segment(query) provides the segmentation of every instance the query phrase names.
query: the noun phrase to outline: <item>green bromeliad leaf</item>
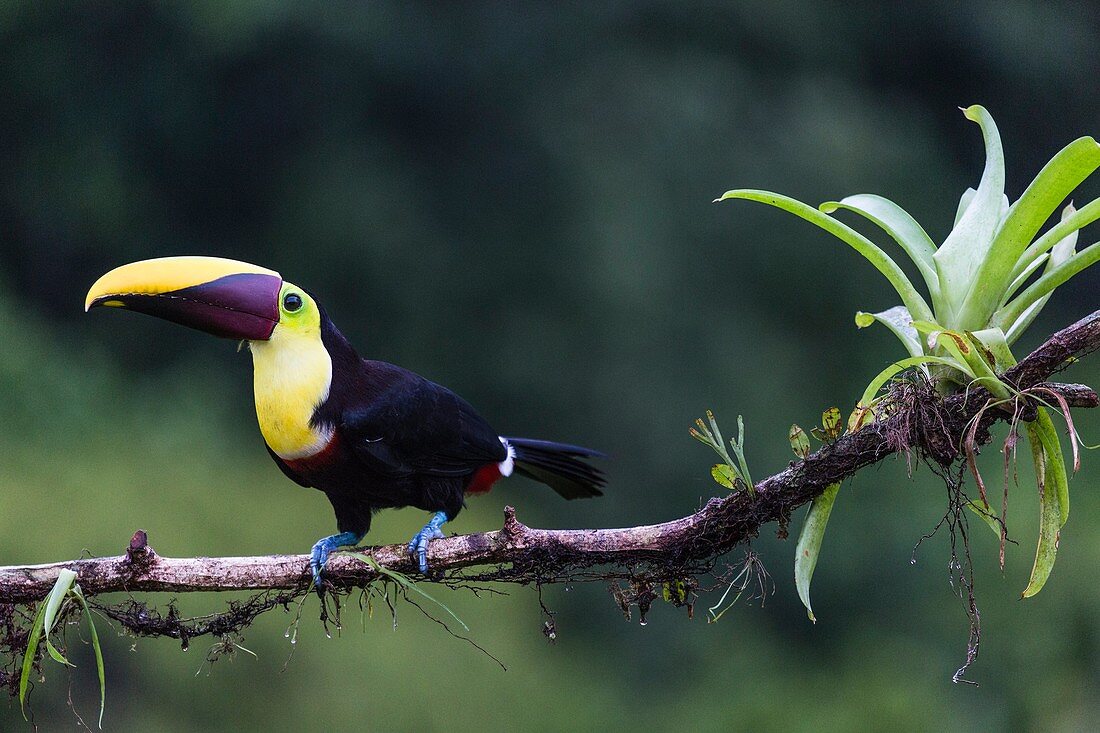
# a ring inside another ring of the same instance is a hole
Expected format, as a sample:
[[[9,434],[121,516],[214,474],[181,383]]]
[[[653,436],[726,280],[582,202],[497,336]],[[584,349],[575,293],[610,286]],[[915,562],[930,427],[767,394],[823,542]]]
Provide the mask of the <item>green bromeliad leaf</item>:
[[[1042,225],[1078,185],[1100,166],[1100,146],[1092,137],[1082,137],[1066,146],[1048,162],[1012,207],[976,273],[959,315],[960,320],[957,325],[965,329],[980,328],[989,322],[1005,290],[1015,278],[1014,273],[1029,244]],[[1067,230],[1052,236],[1050,246],[1071,233]],[[1091,209],[1088,216],[1100,216]]]
[[[840,482],[828,485],[823,493],[814,499],[800,534],[796,550],[795,567],[795,579],[797,592],[807,611],[808,617],[812,622],[816,623],[809,596],[810,583],[817,563],[827,523],[840,487]]]
[[[1015,365],[1016,361],[1009,348],[1005,333],[999,328],[990,328],[970,333],[967,335],[985,350],[992,358],[990,362],[998,372],[1003,372],[1008,368]]]
[[[826,202],[819,205],[819,210],[829,215],[840,209],[850,210],[863,216],[876,224],[892,237],[907,254],[917,267],[925,281],[933,302],[939,300],[939,282],[933,259],[936,248],[930,237],[916,220],[897,204],[883,197],[871,194],[858,194],[844,198],[838,202]]]
[[[968,187],[961,196],[952,227],[957,226],[962,217],[966,212],[969,206],[977,192],[974,188],[970,188]]]
[[[772,192],[748,189],[729,190],[715,201],[745,199],[767,204],[789,212],[814,224],[845,242],[862,255],[885,276],[899,294],[903,303],[916,318],[931,319],[932,315],[931,309],[909,280],[902,269],[880,248],[861,234],[838,220],[798,200]]]
[[[1049,260],[1049,253],[1042,253],[1025,266],[1015,278],[1009,288],[1004,292],[1000,308],[1007,304],[1011,297],[1017,293],[1034,273]]]
[[[1045,252],[1036,257],[1022,272],[1010,288],[1013,292],[1024,281],[1036,266],[1046,262],[1045,276],[1064,264],[1075,255],[1077,242],[1079,237],[1079,230],[1075,229],[1051,247],[1049,254]],[[1026,306],[1008,327],[1007,339],[1010,344],[1026,329],[1049,300],[1051,293],[1047,292]],[[1073,219],[1077,212],[1071,203],[1062,211],[1062,223]],[[1007,313],[1008,302],[1002,304],[994,319],[1002,317],[1006,319],[1013,317]],[[1023,297],[1027,291],[1016,297]]]
[[[877,322],[887,327],[902,343],[911,356],[918,356],[924,353],[917,332],[912,326],[913,320],[908,310],[903,306],[896,306],[887,310],[876,313],[857,312],[855,316],[855,323],[858,328],[865,328]]]
[[[1057,493],[1060,516],[1059,528],[1068,521],[1070,505],[1069,499],[1068,478],[1057,430],[1047,408],[1040,407],[1035,421],[1033,421],[1045,455],[1045,476],[1048,482],[1054,485]]]
[[[1039,408],[1039,417],[1027,426],[1028,437],[1031,444],[1040,486],[1040,530],[1035,560],[1028,585],[1021,595],[1026,598],[1036,595],[1045,584],[1054,566],[1060,537],[1060,529],[1068,516],[1068,483],[1057,433],[1049,416],[1044,408]]]
[[[1003,151],[998,130],[989,113],[982,106],[974,105],[964,110],[964,115],[981,126],[986,150],[986,163],[979,186],[958,222],[934,255],[940,286],[941,300],[936,312],[941,322],[949,326],[960,325],[964,328],[975,328],[985,324],[960,324],[956,318],[970,289],[974,274],[980,268],[1001,220],[1005,176]]]
[[[1100,198],[1076,210],[1071,203],[1063,211],[1062,219],[1029,246],[1019,258],[1012,272],[1013,280],[1017,279],[1022,272],[1029,267],[1034,260],[1053,248],[1059,243],[1077,231],[1100,218]]]
[[[1010,340],[1019,336],[1023,329],[1015,326],[1025,315],[1028,309],[1039,303],[1056,288],[1083,270],[1100,260],[1100,241],[1069,257],[1065,262],[1053,267],[1048,263],[1047,272],[1009,304],[999,311],[992,321],[997,325],[1008,329]]]

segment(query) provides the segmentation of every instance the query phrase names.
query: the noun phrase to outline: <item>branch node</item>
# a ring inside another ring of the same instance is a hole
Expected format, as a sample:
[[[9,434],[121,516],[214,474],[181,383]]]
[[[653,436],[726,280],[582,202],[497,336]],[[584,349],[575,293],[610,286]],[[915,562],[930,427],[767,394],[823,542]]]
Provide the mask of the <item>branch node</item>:
[[[502,530],[508,540],[512,541],[519,538],[528,528],[517,519],[515,508],[509,505],[504,507],[504,522]]]
[[[152,548],[148,546],[148,534],[143,530],[139,529],[134,534],[127,549],[124,564],[128,567],[135,570],[147,570],[150,565],[156,560],[156,554]]]

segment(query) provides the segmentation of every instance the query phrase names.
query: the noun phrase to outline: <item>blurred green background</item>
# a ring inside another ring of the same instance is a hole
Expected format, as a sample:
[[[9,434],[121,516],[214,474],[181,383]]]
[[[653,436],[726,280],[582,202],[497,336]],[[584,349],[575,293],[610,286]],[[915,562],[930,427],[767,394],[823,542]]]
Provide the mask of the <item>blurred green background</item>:
[[[981,102],[995,115],[1007,147],[1009,194],[1015,198],[1042,164],[1072,138],[1100,131],[1094,86],[1100,66],[1097,8],[1071,3],[608,2],[604,3],[180,3],[5,3],[0,6],[0,473],[0,563],[33,563],[119,552],[139,526],[162,555],[300,553],[335,527],[327,500],[286,480],[265,455],[252,412],[249,359],[228,343],[137,315],[80,311],[86,287],[106,269],[139,258],[186,253],[228,256],[270,266],[317,294],[362,353],[405,365],[462,393],[502,432],[574,441],[607,450],[610,485],[603,500],[570,504],[521,479],[476,500],[450,528],[459,533],[498,527],[505,502],[535,527],[626,526],[683,516],[722,491],[708,476],[712,458],[686,431],[708,406],[728,425],[743,413],[754,475],[772,474],[790,459],[785,433],[793,420],[808,426],[832,403],[850,407],[872,374],[901,354],[886,330],[855,331],[851,315],[896,303],[882,279],[852,251],[797,219],[750,203],[709,203],[731,186],[771,187],[814,203],[858,192],[880,192],[907,207],[938,241],[947,233],[961,191],[977,182],[983,161],[979,132],[955,107]],[[1090,729],[1100,712],[1100,492],[1100,457],[1087,453],[1054,576],[1036,600],[1018,602],[1032,559],[1037,504],[1026,466],[1012,495],[1008,570],[998,572],[994,537],[973,525],[983,639],[971,686],[949,682],[965,655],[967,617],[948,583],[946,533],[911,548],[943,515],[946,489],[922,466],[910,482],[903,461],[887,461],[844,485],[812,588],[819,624],[808,624],[792,584],[793,541],[778,542],[771,527],[755,544],[776,583],[765,605],[742,603],[713,626],[680,610],[656,607],[647,626],[625,623],[602,585],[546,588],[543,599],[558,615],[558,643],[547,644],[534,590],[490,598],[430,588],[471,625],[471,636],[508,665],[507,672],[402,604],[396,632],[384,613],[364,623],[350,610],[342,636],[327,640],[308,600],[297,645],[283,638],[290,616],[272,611],[243,640],[258,656],[202,665],[208,644],[122,638],[102,625],[108,676],[106,726],[113,730],[584,729],[917,730]],[[1059,290],[1018,351],[1097,307],[1098,270]],[[33,691],[34,718],[47,730],[74,726],[66,671],[47,663],[48,680]],[[91,722],[98,696],[90,650],[73,642],[72,698]],[[369,540],[403,542],[424,520],[418,510],[380,514]],[[1076,365],[1065,377],[1100,385],[1100,359]],[[180,599],[192,613],[221,608],[224,595]],[[0,708],[0,729],[28,729],[12,703]],[[1085,440],[1098,442],[1100,418],[1080,413]],[[1100,193],[1095,180],[1075,196],[1079,204]],[[986,449],[991,476],[1000,456]]]

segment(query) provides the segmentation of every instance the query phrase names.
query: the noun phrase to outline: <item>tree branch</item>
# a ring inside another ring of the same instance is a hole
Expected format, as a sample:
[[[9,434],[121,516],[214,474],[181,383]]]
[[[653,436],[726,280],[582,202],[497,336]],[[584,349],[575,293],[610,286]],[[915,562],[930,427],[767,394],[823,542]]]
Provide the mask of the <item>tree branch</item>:
[[[755,498],[742,490],[711,501],[689,516],[660,524],[617,529],[547,530],[525,527],[508,506],[501,530],[435,540],[428,554],[435,575],[453,579],[472,567],[493,567],[492,573],[474,577],[525,583],[570,579],[638,577],[639,572],[655,580],[675,580],[700,573],[738,544],[756,536],[764,524],[778,520],[783,528],[792,511],[820,494],[824,488],[889,455],[916,449],[946,465],[957,458],[967,423],[978,414],[990,396],[982,388],[936,402],[932,415],[907,408],[847,436],[757,483]],[[147,545],[144,532],[137,533],[126,555],[31,566],[0,567],[0,603],[26,603],[45,597],[63,567],[77,571],[80,586],[87,595],[121,591],[157,591],[306,590],[309,586],[308,555],[210,558],[160,558]],[[1100,310],[1057,333],[1003,376],[1022,391],[1042,384],[1064,396],[1072,407],[1096,407],[1098,395],[1087,386],[1042,382],[1071,362],[1100,348],[1100,315]],[[336,587],[360,586],[379,577],[366,563],[342,553],[331,557],[324,575]],[[380,565],[410,574],[416,571],[402,544],[367,549]],[[993,409],[983,412],[977,439],[988,442],[988,427],[994,420],[1010,418],[1010,413]]]

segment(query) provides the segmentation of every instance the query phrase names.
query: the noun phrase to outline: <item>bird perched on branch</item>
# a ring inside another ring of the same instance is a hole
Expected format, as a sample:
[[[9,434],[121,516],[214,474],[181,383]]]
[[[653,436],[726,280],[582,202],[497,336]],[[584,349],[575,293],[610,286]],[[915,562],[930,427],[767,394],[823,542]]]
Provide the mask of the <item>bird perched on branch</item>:
[[[467,402],[449,390],[399,366],[360,357],[311,294],[268,269],[228,259],[208,257],[169,257],[126,264],[103,275],[90,289],[84,307],[113,306],[149,314],[222,337],[247,341],[253,356],[255,401],[259,426],[273,460],[297,484],[322,490],[333,504],[339,533],[319,540],[311,550],[311,566],[315,584],[320,591],[322,570],[330,553],[340,547],[357,545],[369,530],[372,514],[379,509],[410,506],[433,512],[429,521],[407,544],[422,573],[426,572],[429,541],[442,537],[441,526],[458,515],[467,495],[487,492],[498,479],[519,473],[549,486],[566,499],[599,496],[604,482],[601,472],[585,460],[602,454],[582,447],[553,442],[500,436]]]

